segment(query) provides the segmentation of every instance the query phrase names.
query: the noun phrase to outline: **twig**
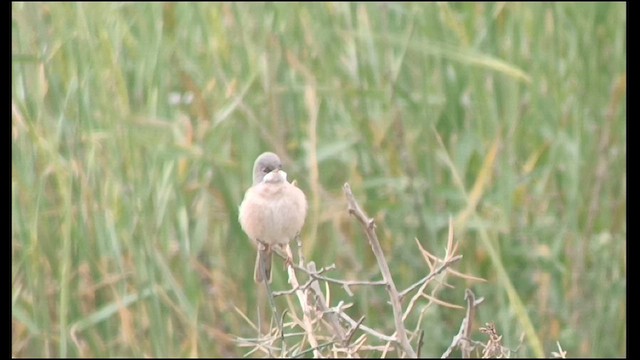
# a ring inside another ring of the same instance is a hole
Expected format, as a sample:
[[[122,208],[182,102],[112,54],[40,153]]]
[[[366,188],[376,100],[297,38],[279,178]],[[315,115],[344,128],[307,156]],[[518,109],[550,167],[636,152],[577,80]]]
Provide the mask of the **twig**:
[[[314,354],[320,350],[321,349],[333,344],[334,343],[333,341],[329,341],[312,348],[304,351],[297,354],[292,358],[301,358],[305,356],[310,352],[314,352]]]
[[[304,272],[314,279],[320,280],[335,284],[340,285],[344,287],[357,286],[383,286],[387,284],[384,280],[375,281],[359,280],[343,280],[332,278],[326,276],[320,275],[325,270],[333,269],[335,265],[331,265],[333,266],[327,268],[323,268],[319,271],[314,271],[297,266],[295,268]]]
[[[324,295],[321,290],[319,285],[317,281],[312,281],[311,286],[311,291],[315,292],[316,303],[320,308],[321,311],[328,321],[339,341],[341,345],[346,346],[348,338],[345,331],[342,327],[339,322],[339,318],[334,312],[330,312]],[[315,263],[312,261],[307,264],[310,271],[313,272],[315,271]]]
[[[364,325],[360,324],[360,325],[348,315],[343,312],[339,312],[338,314],[341,318],[349,323],[353,327],[358,326],[362,331],[367,333],[383,341],[390,342],[397,342],[396,338],[381,333]]]
[[[288,290],[276,291],[273,292],[273,296],[275,297],[287,295],[290,295],[298,291],[303,291],[308,289],[315,280],[316,279],[309,279],[305,284],[299,285]]]
[[[270,285],[268,279],[266,272],[264,261],[262,258],[259,262],[259,271],[262,272],[262,276],[271,310],[275,319],[277,323],[278,329],[279,334],[283,344],[284,344],[284,332],[282,322],[275,305],[274,296]]]
[[[418,343],[417,348],[417,357],[420,358],[420,354],[423,343],[424,337],[424,330],[421,329],[419,333]]]
[[[412,291],[416,288],[435,277],[454,263],[462,259],[463,255],[458,255],[449,259],[439,266],[436,270],[432,272],[428,275],[406,289],[399,294],[401,299],[402,300],[408,293]]]
[[[357,322],[355,326],[352,327],[347,335],[345,342],[348,344],[351,340],[352,336],[354,335],[357,330],[361,325],[365,318],[365,316],[362,316]]]
[[[440,358],[445,358],[449,357],[454,349],[459,346],[461,350],[463,358],[470,358],[471,349],[470,338],[472,327],[473,319],[475,315],[475,308],[483,302],[484,298],[476,299],[474,293],[469,289],[465,289],[465,300],[467,300],[467,310],[465,316],[462,321],[459,331],[454,337],[451,344]]]
[[[567,351],[563,350],[559,342],[557,341],[558,352],[552,351],[554,352],[551,352],[553,358],[566,358]]]
[[[289,277],[289,282],[292,286],[292,287],[297,289],[296,294],[303,312],[303,326],[309,342],[313,349],[315,359],[323,356],[318,349],[318,344],[313,329],[312,322],[309,315],[311,314],[305,292],[301,290],[293,267],[291,262],[287,262],[287,270]],[[285,250],[290,259],[292,258],[291,249],[289,245],[286,245]]]
[[[410,313],[413,309],[418,300],[425,298],[429,301],[429,305],[433,303],[450,308],[463,308],[456,305],[448,303],[444,301],[437,299],[434,294],[438,290],[438,286],[431,291],[432,295],[427,295],[425,292],[425,288],[429,285],[425,282],[420,288],[420,290],[412,297],[407,306],[404,314],[402,319],[406,319]]]
[[[402,311],[400,297],[394,282],[383,252],[375,232],[375,222],[365,214],[358,204],[353,195],[349,184],[345,183],[343,188],[348,202],[348,210],[350,214],[354,215],[361,224],[367,236],[370,245],[376,258],[384,280],[387,284],[386,288],[390,297],[395,323],[397,338],[398,343],[406,355],[415,359],[416,354],[409,342],[402,318]]]
[[[276,291],[272,292],[274,297],[292,294],[299,290],[306,290],[311,286],[314,281],[318,280],[341,285],[348,292],[350,296],[354,296],[348,288],[352,286],[383,286],[387,284],[384,280],[376,281],[350,280],[342,280],[319,275],[321,273],[325,270],[331,269],[329,268],[322,268],[318,271],[305,269],[297,265],[293,265],[294,268],[303,272],[310,276],[309,280],[297,288],[292,288],[288,290]]]

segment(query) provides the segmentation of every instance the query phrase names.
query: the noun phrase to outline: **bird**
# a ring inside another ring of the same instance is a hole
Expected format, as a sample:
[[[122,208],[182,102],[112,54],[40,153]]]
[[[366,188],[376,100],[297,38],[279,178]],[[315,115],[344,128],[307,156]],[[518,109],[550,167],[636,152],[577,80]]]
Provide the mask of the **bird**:
[[[254,279],[256,283],[260,283],[265,279],[270,284],[272,279],[271,273],[272,253],[274,247],[282,247],[286,245],[294,238],[299,235],[305,221],[308,205],[303,191],[293,184],[287,181],[287,173],[282,170],[282,164],[279,157],[274,152],[264,152],[255,159],[253,170],[253,184],[245,193],[243,200],[239,208],[239,221],[244,232],[257,246],[258,250],[254,272]]]

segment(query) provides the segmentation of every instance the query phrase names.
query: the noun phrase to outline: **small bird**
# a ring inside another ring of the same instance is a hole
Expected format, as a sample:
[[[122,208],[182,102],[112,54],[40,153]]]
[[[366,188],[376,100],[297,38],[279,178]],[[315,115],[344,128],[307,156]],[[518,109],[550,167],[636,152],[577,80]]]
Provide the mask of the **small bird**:
[[[304,193],[297,187],[287,181],[287,174],[282,169],[282,164],[278,156],[271,152],[265,152],[256,159],[253,168],[253,184],[246,192],[239,209],[239,221],[244,232],[257,244],[258,252],[254,272],[254,279],[258,284],[266,278],[270,284],[271,280],[272,247],[286,245],[299,234],[304,223],[307,210],[307,203]]]

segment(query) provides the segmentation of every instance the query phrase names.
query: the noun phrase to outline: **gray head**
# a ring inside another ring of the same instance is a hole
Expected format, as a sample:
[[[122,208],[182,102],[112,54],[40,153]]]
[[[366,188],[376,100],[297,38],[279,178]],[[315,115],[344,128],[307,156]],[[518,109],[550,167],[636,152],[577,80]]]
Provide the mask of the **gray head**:
[[[279,158],[275,153],[269,152],[265,152],[259,156],[256,160],[254,164],[253,171],[253,185],[260,183],[266,175],[275,170],[282,170],[282,164]]]

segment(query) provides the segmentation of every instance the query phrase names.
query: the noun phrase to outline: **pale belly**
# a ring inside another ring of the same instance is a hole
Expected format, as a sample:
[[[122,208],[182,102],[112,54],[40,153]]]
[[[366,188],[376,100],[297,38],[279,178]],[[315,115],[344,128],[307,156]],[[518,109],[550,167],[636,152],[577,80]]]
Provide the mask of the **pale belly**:
[[[306,214],[306,201],[301,190],[288,184],[283,186],[273,187],[259,187],[251,189],[247,194],[240,210],[240,220],[243,230],[253,239],[268,244],[287,244],[299,233],[303,225]]]

